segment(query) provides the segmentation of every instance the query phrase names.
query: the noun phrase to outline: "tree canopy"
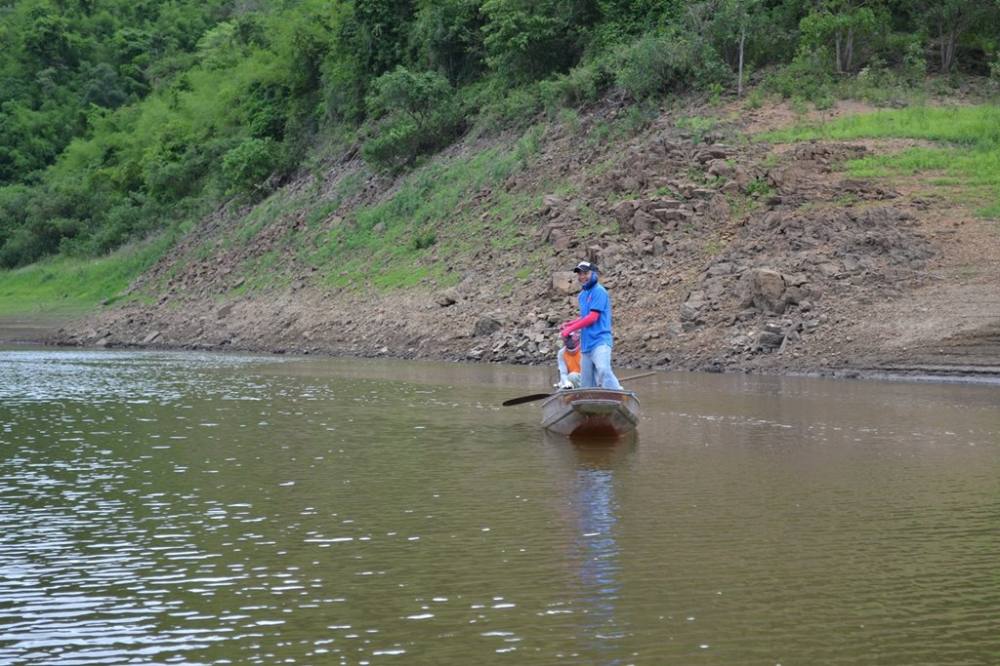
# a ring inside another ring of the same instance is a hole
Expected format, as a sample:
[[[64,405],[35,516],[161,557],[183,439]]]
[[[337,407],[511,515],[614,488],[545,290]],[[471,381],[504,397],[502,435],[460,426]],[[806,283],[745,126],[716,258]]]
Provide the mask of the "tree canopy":
[[[322,136],[354,133],[364,144],[362,154],[375,169],[399,170],[448,144],[479,119],[520,123],[545,107],[582,105],[614,86],[637,102],[689,88],[742,90],[747,73],[768,66],[788,66],[803,90],[810,81],[831,80],[873,68],[907,68],[910,72],[999,71],[1000,7],[997,0],[898,1],[892,0],[285,0],[273,3],[224,0],[14,0],[0,7],[0,250],[0,267],[14,267],[56,252],[92,256],[180,221],[232,196],[257,197],[293,174]]]

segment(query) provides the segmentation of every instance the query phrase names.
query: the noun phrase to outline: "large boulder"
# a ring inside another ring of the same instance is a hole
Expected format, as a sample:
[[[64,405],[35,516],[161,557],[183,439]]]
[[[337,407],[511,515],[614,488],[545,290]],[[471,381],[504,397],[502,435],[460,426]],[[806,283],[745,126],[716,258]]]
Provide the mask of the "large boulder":
[[[710,305],[705,296],[704,292],[697,290],[689,293],[687,298],[681,307],[680,311],[680,315],[683,331],[690,331],[705,323],[704,314],[705,309]]]
[[[551,282],[551,287],[553,291],[559,294],[574,294],[578,292],[580,288],[575,273],[571,271],[558,271],[552,273]]]
[[[502,326],[502,323],[496,318],[489,316],[485,316],[478,319],[474,326],[473,334],[478,337],[481,336],[488,336],[499,330]]]
[[[755,268],[746,272],[744,279],[744,292],[743,305],[747,307],[752,306],[758,310],[767,313],[782,314],[786,306],[785,294],[786,283],[784,278],[780,272],[769,268]]]
[[[449,307],[457,303],[459,298],[456,288],[449,288],[438,292],[434,298],[436,304],[441,307]]]

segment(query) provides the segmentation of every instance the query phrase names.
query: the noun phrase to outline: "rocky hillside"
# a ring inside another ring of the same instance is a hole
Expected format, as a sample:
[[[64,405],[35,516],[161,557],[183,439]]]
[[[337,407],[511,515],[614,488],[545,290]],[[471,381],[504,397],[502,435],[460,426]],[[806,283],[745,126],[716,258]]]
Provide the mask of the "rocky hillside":
[[[537,151],[503,179],[468,192],[451,214],[434,221],[435,244],[418,260],[429,276],[412,286],[381,288],[359,278],[337,286],[294,248],[321,244],[357,222],[358,211],[398,195],[406,180],[372,176],[351,153],[318,175],[305,175],[257,207],[230,208],[208,218],[116,305],[60,331],[58,342],[80,345],[223,349],[523,363],[552,363],[559,323],[575,316],[575,282],[568,270],[581,258],[597,262],[614,301],[617,365],[722,371],[855,373],[892,372],[1000,375],[1000,298],[996,286],[1000,239],[995,223],[977,217],[915,177],[899,182],[866,182],[847,177],[842,165],[852,158],[900,149],[902,141],[773,145],[747,140],[755,130],[786,121],[785,107],[754,110],[692,108],[663,114],[627,141],[594,137],[624,110],[610,101],[569,123],[552,123],[539,138]],[[438,159],[445,162],[504,145],[504,138],[488,143],[471,139]],[[317,192],[309,206],[266,213],[275,199],[306,191]],[[734,119],[697,131],[685,120],[710,114]],[[512,200],[526,202],[512,212],[513,228],[500,226],[500,209]],[[361,183],[346,196],[339,185],[349,180]],[[259,279],[247,278],[247,266],[257,266]],[[274,279],[259,281],[260,266]]]

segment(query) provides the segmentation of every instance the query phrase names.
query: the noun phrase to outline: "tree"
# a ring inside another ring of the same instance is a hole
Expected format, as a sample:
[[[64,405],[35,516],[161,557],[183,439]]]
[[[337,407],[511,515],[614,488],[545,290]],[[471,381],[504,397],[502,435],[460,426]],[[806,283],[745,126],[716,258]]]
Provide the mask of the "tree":
[[[824,0],[817,9],[801,20],[802,45],[815,50],[833,46],[836,71],[840,73],[853,71],[863,60],[857,56],[859,42],[866,39],[870,40],[887,30],[887,17],[878,5],[868,6],[857,0]]]
[[[417,156],[445,145],[461,131],[462,120],[454,100],[454,92],[446,77],[436,72],[413,72],[403,67],[398,67],[391,72],[382,75],[372,83],[372,93],[366,98],[370,117],[379,122],[377,132],[364,146],[364,156],[380,167],[395,170],[412,163]]]
[[[930,33],[936,36],[936,46],[939,57],[939,70],[942,74],[950,72],[954,66],[956,49],[960,39],[976,25],[989,25],[996,26],[1000,18],[1000,4],[995,0],[934,0],[929,2],[922,2],[921,7],[925,24]]]
[[[742,97],[744,72],[745,56],[748,39],[756,35],[762,22],[762,0],[712,0],[704,4],[704,13],[711,17],[710,31],[729,67],[737,72],[737,94]]]
[[[515,82],[533,81],[553,72],[566,71],[578,61],[583,49],[586,32],[599,15],[597,4],[590,0],[486,0],[480,9],[487,19],[483,29],[488,65],[503,78]]]
[[[418,8],[411,35],[412,49],[428,68],[440,71],[453,83],[472,80],[482,72],[485,56],[482,45],[482,35],[483,19],[480,13],[478,0],[423,0]]]

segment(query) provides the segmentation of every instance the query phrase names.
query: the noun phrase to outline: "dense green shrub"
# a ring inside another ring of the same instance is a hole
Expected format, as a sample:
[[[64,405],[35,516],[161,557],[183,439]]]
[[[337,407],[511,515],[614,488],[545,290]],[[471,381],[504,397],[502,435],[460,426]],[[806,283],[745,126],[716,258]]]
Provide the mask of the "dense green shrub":
[[[823,51],[802,50],[790,64],[769,76],[766,81],[766,88],[786,98],[800,98],[813,101],[830,96],[834,82],[832,73],[828,65],[828,58]]]
[[[613,81],[613,76],[608,68],[608,63],[604,61],[598,61],[579,65],[568,72],[539,82],[538,89],[543,105],[548,109],[554,109],[566,106],[571,107],[577,107],[597,100],[599,96]]]
[[[410,38],[419,63],[446,76],[453,84],[470,82],[481,76],[485,69],[485,51],[483,45],[482,33],[484,21],[479,0],[439,0],[421,4],[418,8]]]
[[[678,32],[667,34],[646,34],[632,43],[620,48],[618,52],[616,82],[635,100],[645,100],[660,96],[670,91],[687,88],[697,81],[707,84],[718,79],[722,73],[718,56],[713,59],[705,50],[706,45]]]
[[[373,135],[366,142],[363,148],[364,158],[378,168],[392,171],[412,163],[420,155],[435,150],[452,141],[463,128],[463,122],[453,89],[445,77],[435,72],[413,72],[401,66],[374,81],[367,102],[369,113],[374,123]]]
[[[470,106],[478,108],[477,127],[481,129],[493,130],[511,127],[524,128],[533,123],[544,106],[539,83],[531,83],[499,91],[504,86],[496,85],[485,86],[471,97]]]
[[[553,72],[564,72],[575,64],[582,53],[587,28],[598,18],[598,8],[595,2],[567,0],[484,0],[480,10],[487,19],[483,29],[487,64],[502,77],[512,82],[525,82],[539,79]]]
[[[267,178],[274,172],[279,162],[279,150],[276,142],[271,139],[248,138],[225,154],[222,161],[222,174],[229,191],[235,193],[251,193],[261,191]]]

